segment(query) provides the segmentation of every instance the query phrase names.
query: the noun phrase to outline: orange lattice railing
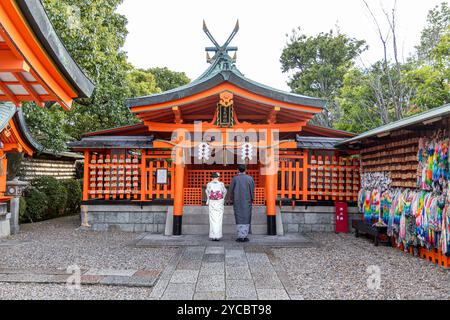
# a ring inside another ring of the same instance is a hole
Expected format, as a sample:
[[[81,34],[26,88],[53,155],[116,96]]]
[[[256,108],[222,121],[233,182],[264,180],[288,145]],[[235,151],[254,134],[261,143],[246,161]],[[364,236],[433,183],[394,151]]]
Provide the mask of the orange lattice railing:
[[[172,163],[163,158],[150,158],[146,157],[145,160],[146,164],[142,171],[146,175],[142,179],[142,184],[144,185],[144,189],[142,190],[143,198],[146,201],[160,199],[173,199],[174,185],[174,168]],[[166,170],[167,178],[167,183],[161,184],[157,183],[156,177],[158,170]]]
[[[307,157],[298,156],[297,158],[283,159],[280,161],[278,194],[281,199],[288,199],[304,201],[330,201],[334,201],[338,200],[343,201],[356,201],[360,183],[359,170],[359,161],[356,159],[345,159],[341,157],[317,156],[319,157],[311,156],[309,163]]]
[[[191,206],[200,206],[202,205],[203,193],[203,189],[201,188],[184,188],[184,194],[183,192],[184,201],[184,205]]]
[[[84,176],[83,199],[126,200],[139,201],[170,200],[174,198],[175,169],[170,153],[162,151],[145,151],[140,155],[107,151],[103,152],[85,153],[87,169]],[[356,201],[360,184],[359,167],[359,161],[355,159],[325,156],[312,156],[308,159],[308,152],[299,152],[280,155],[278,179],[278,188],[277,197],[284,200],[301,201]],[[204,198],[204,189],[210,180],[212,172],[219,172],[222,180],[228,187],[236,173],[236,169],[224,170],[192,170],[187,166],[185,172],[184,204],[189,205],[202,205]],[[255,205],[265,205],[264,177],[260,175],[259,170],[247,170],[255,181]],[[163,176],[167,177],[165,183],[157,183],[156,179],[158,170],[163,170]]]
[[[220,175],[220,179],[224,184],[228,186],[231,182],[232,178],[237,174],[237,169],[229,170],[189,170],[188,168],[187,173],[188,177],[187,186],[190,188],[200,188],[205,187],[211,180],[211,174],[214,172],[218,172]],[[248,170],[247,173],[252,176],[255,182],[255,186],[258,187],[260,184],[260,174],[259,170]]]
[[[189,206],[199,206],[203,205],[204,199],[206,202],[206,197],[204,193],[204,188],[184,188],[184,195],[183,193],[184,201],[184,205]],[[253,206],[264,206],[266,202],[265,197],[265,188],[255,188],[254,197],[254,201]],[[232,202],[227,201],[226,205],[232,205]]]

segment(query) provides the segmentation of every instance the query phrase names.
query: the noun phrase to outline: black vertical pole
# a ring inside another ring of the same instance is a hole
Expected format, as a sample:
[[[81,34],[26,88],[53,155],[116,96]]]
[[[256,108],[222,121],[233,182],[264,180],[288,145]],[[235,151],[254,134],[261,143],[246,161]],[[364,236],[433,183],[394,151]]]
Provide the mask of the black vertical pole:
[[[274,215],[268,215],[267,218],[267,234],[270,235],[277,235],[276,228],[276,216]]]
[[[173,217],[173,235],[177,235],[177,236],[182,234],[182,218],[181,214],[179,217],[178,215]]]

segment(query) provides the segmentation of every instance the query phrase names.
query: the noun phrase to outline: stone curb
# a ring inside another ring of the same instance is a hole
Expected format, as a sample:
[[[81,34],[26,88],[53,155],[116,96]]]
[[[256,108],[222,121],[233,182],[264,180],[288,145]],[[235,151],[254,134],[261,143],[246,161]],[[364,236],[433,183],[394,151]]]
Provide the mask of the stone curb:
[[[153,287],[159,279],[162,270],[119,270],[118,270],[117,274],[123,274],[127,271],[133,275],[122,275],[106,274],[109,273],[115,273],[110,270],[105,270],[106,275],[100,275],[97,273],[102,273],[102,269],[91,269],[95,271],[87,270],[82,270],[80,277],[80,285],[103,285],[112,286],[135,287]],[[67,283],[71,275],[63,270],[41,270],[0,268],[0,283],[29,283],[52,284],[63,284]],[[72,280],[70,284],[74,284]]]

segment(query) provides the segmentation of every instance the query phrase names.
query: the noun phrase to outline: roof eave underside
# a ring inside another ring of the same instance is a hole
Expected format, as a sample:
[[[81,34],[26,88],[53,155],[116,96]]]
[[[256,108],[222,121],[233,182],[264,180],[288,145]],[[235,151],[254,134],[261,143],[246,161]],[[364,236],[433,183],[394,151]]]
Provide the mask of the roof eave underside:
[[[450,116],[450,104],[445,105],[425,112],[397,121],[391,123],[368,131],[355,137],[345,140],[337,145],[346,145],[353,142],[357,142],[362,140],[368,138],[382,134],[388,132],[406,128],[410,126],[416,125],[435,118],[442,117],[446,117]]]
[[[338,143],[343,141],[346,139],[340,138],[336,138],[316,137],[302,136],[296,135],[297,148],[302,149],[326,150],[335,150]]]
[[[149,96],[130,99],[127,100],[127,105],[129,108],[143,106],[149,106],[177,100],[200,93],[226,82],[230,83],[240,88],[248,91],[277,101],[293,104],[316,107],[321,109],[325,108],[326,101],[322,99],[304,96],[286,92],[276,89],[268,87],[248,79],[232,71],[221,71],[199,81],[194,81],[187,85],[162,93]]]
[[[72,142],[68,144],[69,148],[73,150],[94,149],[148,149],[153,148],[153,136],[95,136],[93,137],[86,137],[79,141]]]
[[[88,77],[83,72],[76,62],[72,58],[54,29],[44,9],[40,0],[16,0],[17,3],[22,13],[25,17],[32,30],[42,45],[65,77],[69,82],[77,91],[80,98],[90,97],[94,89],[94,85]]]

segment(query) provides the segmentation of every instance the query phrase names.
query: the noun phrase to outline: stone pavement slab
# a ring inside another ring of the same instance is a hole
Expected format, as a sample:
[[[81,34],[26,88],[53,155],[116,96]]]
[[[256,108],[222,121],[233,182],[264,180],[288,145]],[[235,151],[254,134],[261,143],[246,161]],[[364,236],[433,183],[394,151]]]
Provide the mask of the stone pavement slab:
[[[212,292],[195,292],[194,296],[194,300],[225,300],[226,294],[225,296],[225,291],[216,291]]]
[[[225,267],[223,262],[203,262],[201,266],[200,272],[200,276],[209,275],[217,275],[215,274],[224,275],[225,273]]]
[[[100,280],[99,284],[106,285],[122,286],[129,287],[153,287],[157,279],[156,278],[142,277],[117,276],[107,276]]]
[[[189,283],[196,283],[198,278],[199,272],[198,270],[175,270],[170,280],[170,283],[186,284]]]
[[[203,257],[203,261],[206,262],[224,262],[225,258],[225,255],[223,254],[205,254]]]
[[[205,254],[224,254],[225,252],[225,247],[223,246],[208,246],[207,248],[206,246]]]
[[[221,292],[225,291],[225,279],[224,275],[210,275],[206,276],[202,276],[198,278],[198,280],[196,288],[196,292]]]
[[[290,298],[286,291],[282,289],[257,289],[257,293],[259,301],[260,300],[290,300]]]
[[[251,280],[252,276],[248,267],[249,266],[233,266],[227,265],[225,271],[226,269],[226,279],[229,280]]]
[[[194,293],[195,289],[195,283],[193,284],[176,284],[170,283],[167,287],[162,298],[164,300],[192,300],[193,298]]]
[[[227,298],[228,298],[241,299],[239,298],[246,299],[257,298],[257,294],[256,291],[254,284],[252,280],[228,280],[226,284],[226,292]]]
[[[88,275],[107,276],[126,276],[130,277],[138,271],[137,269],[89,269],[88,271],[84,273],[84,275]]]

